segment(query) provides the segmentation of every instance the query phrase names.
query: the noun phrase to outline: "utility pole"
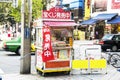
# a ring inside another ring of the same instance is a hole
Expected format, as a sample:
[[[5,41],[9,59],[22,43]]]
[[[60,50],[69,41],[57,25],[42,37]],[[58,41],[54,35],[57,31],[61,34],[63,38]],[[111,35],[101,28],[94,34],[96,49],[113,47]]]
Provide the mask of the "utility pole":
[[[31,72],[31,53],[30,55],[31,51],[31,30],[30,30],[32,18],[32,7],[31,3],[32,5],[32,0],[22,0],[21,7],[21,42],[22,40],[21,47],[21,54],[20,69],[20,74],[30,74]]]

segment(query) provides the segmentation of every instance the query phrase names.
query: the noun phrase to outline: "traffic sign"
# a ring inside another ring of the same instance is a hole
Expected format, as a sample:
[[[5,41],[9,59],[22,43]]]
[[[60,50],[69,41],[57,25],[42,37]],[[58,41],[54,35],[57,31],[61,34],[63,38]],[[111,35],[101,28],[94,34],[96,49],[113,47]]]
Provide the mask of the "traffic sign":
[[[14,0],[0,0],[0,2],[12,2]]]

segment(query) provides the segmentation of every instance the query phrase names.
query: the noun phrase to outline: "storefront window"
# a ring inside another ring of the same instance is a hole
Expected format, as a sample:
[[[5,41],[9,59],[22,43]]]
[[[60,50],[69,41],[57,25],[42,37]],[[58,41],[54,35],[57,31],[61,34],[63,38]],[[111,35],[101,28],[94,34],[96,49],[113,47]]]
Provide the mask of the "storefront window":
[[[79,29],[74,29],[73,32],[74,40],[85,40],[85,30],[80,29],[78,28]]]
[[[111,29],[111,33],[116,34],[119,32],[118,29],[118,24],[113,24]]]
[[[58,29],[60,28],[56,29],[52,29],[51,32],[51,37],[53,44],[54,42],[53,46],[67,46],[65,45],[69,44],[69,40],[72,36],[72,34],[71,30],[69,30],[66,28]]]

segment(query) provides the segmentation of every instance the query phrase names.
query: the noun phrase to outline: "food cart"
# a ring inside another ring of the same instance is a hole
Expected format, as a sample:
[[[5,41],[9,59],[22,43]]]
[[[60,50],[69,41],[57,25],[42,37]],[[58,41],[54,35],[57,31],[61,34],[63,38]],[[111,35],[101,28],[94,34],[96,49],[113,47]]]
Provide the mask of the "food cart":
[[[54,7],[56,8],[52,8],[48,11],[43,11],[43,17],[44,18],[35,20],[33,24],[36,29],[36,52],[35,54],[36,58],[36,62],[35,67],[36,65],[36,70],[44,76],[46,73],[57,72],[64,72],[68,74],[70,73],[71,67],[71,60],[72,48],[73,38],[72,34],[73,28],[76,24],[73,20],[72,21],[70,16],[71,16],[70,12],[66,11],[63,10],[63,9],[56,7],[58,8]]]

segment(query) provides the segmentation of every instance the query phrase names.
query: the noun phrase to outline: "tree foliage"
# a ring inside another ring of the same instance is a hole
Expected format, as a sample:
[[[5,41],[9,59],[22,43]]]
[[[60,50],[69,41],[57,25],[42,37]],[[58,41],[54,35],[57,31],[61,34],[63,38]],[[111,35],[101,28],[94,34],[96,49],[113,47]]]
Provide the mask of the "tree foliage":
[[[42,0],[32,0],[32,6],[31,4],[32,8],[32,18],[35,19],[39,17],[41,17],[42,3],[41,4]],[[15,21],[20,22],[21,18],[21,0],[19,0],[18,3],[18,7],[16,8],[11,7],[10,15],[14,17]]]
[[[21,0],[18,0],[18,7],[14,8],[12,5],[12,3],[0,3],[0,23],[1,21],[5,22],[6,20],[10,21],[13,20],[17,22],[20,22],[21,20]],[[41,16],[42,11],[43,7],[42,0],[32,0],[32,19],[40,18]]]
[[[12,4],[10,3],[0,3],[0,23],[6,22],[9,12],[9,6]]]
[[[13,19],[17,22],[20,22],[21,20],[21,2],[22,1],[18,0],[18,7],[15,8],[11,5],[9,8],[9,16],[15,18]]]
[[[42,0],[33,0],[32,9],[32,15],[33,19],[40,18],[41,16],[42,11],[43,7]]]

